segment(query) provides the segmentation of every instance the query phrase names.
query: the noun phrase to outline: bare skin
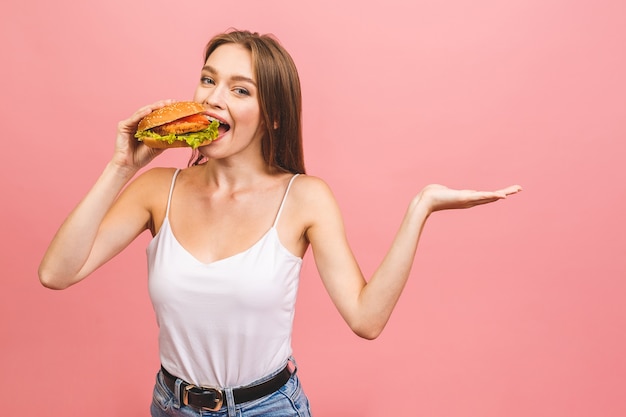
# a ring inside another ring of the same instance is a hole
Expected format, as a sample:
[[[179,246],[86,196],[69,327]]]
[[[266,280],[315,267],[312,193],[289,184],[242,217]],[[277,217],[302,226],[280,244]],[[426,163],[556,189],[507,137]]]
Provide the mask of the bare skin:
[[[193,100],[205,105],[207,113],[228,123],[232,127],[212,143],[198,149],[210,159],[206,164],[182,170],[176,181],[169,220],[176,238],[187,251],[202,262],[209,263],[247,250],[271,227],[291,174],[269,168],[264,162],[261,153],[261,142],[265,128],[261,120],[250,54],[236,45],[222,45],[209,58]],[[520,191],[521,187],[514,185],[494,191],[454,190],[441,185],[429,185],[412,198],[389,250],[372,276],[365,279],[347,241],[341,212],[331,190],[324,181],[313,176],[301,175],[294,182],[277,227],[280,242],[293,254],[301,258],[310,246],[321,278],[334,304],[351,329],[360,336],[369,339],[377,337],[385,326],[408,279],[424,224],[432,213],[442,210],[468,208],[501,200]],[[78,283],[125,248],[141,233],[148,230],[155,236],[164,221],[167,199],[174,170],[169,168],[150,169],[133,180],[134,175],[163,151],[148,148],[133,137],[140,119],[172,101],[166,100],[143,107],[119,124],[114,155],[93,187],[63,223],[44,256],[39,269],[40,280],[47,288],[62,289]]]

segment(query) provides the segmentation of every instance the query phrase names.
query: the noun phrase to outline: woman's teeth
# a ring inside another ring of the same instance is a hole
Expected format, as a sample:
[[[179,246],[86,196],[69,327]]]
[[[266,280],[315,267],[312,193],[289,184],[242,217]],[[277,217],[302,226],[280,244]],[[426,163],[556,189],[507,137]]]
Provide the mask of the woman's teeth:
[[[221,128],[225,130],[223,131],[227,131],[230,129],[230,125],[223,122],[217,119],[210,116],[206,116],[207,118],[210,122],[215,121],[217,121],[219,124],[219,128]]]

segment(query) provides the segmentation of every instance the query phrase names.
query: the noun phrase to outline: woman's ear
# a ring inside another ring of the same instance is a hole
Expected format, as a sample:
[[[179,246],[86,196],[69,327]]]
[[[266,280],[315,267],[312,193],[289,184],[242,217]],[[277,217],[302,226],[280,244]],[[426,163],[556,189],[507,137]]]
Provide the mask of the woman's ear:
[[[273,128],[275,130],[277,130],[279,126],[278,121],[274,121]]]

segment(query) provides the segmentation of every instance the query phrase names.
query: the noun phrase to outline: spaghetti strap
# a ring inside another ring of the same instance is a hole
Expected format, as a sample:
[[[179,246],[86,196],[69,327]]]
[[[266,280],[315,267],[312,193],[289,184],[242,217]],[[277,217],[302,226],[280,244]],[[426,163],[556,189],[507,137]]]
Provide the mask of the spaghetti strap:
[[[171,203],[172,193],[173,195],[174,186],[178,173],[179,175],[180,169],[176,169],[176,170],[172,178],[172,180],[168,197],[168,201],[167,202],[165,218],[169,220],[169,212]]]
[[[278,211],[273,226],[272,224],[272,228],[275,228],[279,220],[281,214],[288,194],[292,184],[294,180],[300,174],[296,174],[294,175],[293,175],[289,182],[284,195]]]

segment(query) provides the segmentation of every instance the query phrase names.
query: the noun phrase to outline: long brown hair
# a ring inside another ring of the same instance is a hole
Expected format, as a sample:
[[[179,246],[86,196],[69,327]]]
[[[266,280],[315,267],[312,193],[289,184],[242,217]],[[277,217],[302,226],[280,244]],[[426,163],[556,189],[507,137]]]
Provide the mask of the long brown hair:
[[[271,167],[294,173],[305,173],[302,139],[302,126],[301,121],[302,105],[300,81],[297,70],[292,58],[273,35],[246,31],[232,30],[216,36],[210,40],[205,49],[204,62],[219,46],[232,43],[243,46],[251,52],[252,59],[259,92],[259,105],[266,129],[262,144],[262,154],[265,161]],[[190,165],[195,165],[203,162],[204,158],[195,151],[190,160]]]

